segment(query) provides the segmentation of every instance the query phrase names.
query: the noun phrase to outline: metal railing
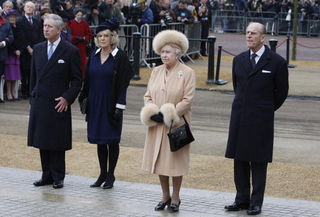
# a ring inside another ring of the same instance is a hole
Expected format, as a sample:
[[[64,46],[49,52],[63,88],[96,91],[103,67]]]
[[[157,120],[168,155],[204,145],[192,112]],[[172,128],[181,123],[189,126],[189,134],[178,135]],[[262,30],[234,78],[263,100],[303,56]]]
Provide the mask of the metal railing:
[[[212,28],[216,33],[231,32],[244,33],[247,25],[251,22],[258,22],[263,23],[266,27],[268,34],[277,35],[286,35],[292,31],[292,17],[291,21],[286,21],[287,13],[282,12],[280,13],[270,12],[266,12],[246,11],[248,12],[229,10],[221,10],[215,12],[211,19],[216,21],[212,23]],[[302,19],[302,14],[298,14],[298,35],[306,36],[311,37],[318,37],[320,34],[320,19]],[[314,18],[318,16],[310,16]]]

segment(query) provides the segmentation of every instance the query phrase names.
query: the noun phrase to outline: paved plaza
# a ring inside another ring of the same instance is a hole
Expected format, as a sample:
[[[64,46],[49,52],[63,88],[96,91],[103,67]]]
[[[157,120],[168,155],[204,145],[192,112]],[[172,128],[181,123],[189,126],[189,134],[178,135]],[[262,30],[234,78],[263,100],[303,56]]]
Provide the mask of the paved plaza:
[[[53,189],[52,186],[34,187],[32,184],[34,180],[40,177],[41,173],[37,171],[24,170],[18,169],[0,167],[0,217],[54,217],[67,216],[74,217],[78,216],[95,217],[100,217],[104,216],[109,217],[151,217],[155,216],[208,217],[237,216],[247,216],[245,211],[235,212],[226,212],[223,208],[225,204],[233,201],[234,197],[234,193],[227,193],[212,191],[191,189],[183,188],[181,194],[182,201],[179,213],[169,213],[166,211],[155,212],[154,207],[157,203],[161,194],[160,186],[156,185],[145,184],[116,181],[113,189],[109,190],[104,190],[100,188],[89,188],[89,184],[96,179],[84,177],[67,175],[65,181],[65,187],[61,189]],[[274,198],[266,197],[265,200],[261,217],[320,217],[320,202],[312,202],[299,200]]]

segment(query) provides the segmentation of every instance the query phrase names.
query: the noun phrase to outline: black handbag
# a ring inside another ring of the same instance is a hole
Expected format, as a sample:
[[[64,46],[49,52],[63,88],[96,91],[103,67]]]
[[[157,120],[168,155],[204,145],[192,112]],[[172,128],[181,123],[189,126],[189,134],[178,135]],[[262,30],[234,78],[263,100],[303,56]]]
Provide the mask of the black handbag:
[[[171,152],[174,152],[180,149],[186,145],[189,144],[195,140],[191,132],[189,125],[184,116],[182,116],[185,122],[185,124],[177,128],[173,129],[172,128],[172,122],[170,128],[168,135],[167,133],[169,139],[170,147]]]
[[[80,104],[80,110],[82,114],[87,114],[88,105],[86,104],[88,104],[87,99],[88,98],[84,98],[82,102]]]

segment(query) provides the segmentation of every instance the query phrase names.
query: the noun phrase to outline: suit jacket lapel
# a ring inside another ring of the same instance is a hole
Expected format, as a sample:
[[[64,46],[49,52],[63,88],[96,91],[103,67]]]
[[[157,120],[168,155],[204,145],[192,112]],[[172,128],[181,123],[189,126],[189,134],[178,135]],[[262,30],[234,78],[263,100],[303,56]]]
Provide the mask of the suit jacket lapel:
[[[61,40],[54,52],[49,60],[47,60],[47,63],[45,67],[44,66],[44,71],[46,72],[50,71],[47,69],[49,69],[56,63],[57,63],[58,60],[64,52],[66,48],[67,47],[62,45],[64,44],[63,40]],[[48,59],[47,53],[46,51],[45,57]],[[46,50],[47,52],[47,48],[46,46]]]
[[[247,76],[248,76],[252,70],[251,64],[250,61],[250,50],[247,51],[249,52],[245,52],[242,56],[242,61],[245,73],[246,71],[247,73],[246,77]]]
[[[33,54],[38,56],[36,57],[40,59],[38,60],[45,65],[44,66],[40,72],[38,78],[39,81],[43,75],[44,73],[45,75],[45,70],[47,63],[48,65],[47,49],[47,43],[45,42],[41,45],[41,49],[40,49],[38,54]]]
[[[265,45],[265,50],[264,52],[257,63],[254,69],[252,69],[251,74],[250,72],[249,77],[253,76],[256,73],[260,70],[269,62],[270,58],[270,49],[266,46]]]

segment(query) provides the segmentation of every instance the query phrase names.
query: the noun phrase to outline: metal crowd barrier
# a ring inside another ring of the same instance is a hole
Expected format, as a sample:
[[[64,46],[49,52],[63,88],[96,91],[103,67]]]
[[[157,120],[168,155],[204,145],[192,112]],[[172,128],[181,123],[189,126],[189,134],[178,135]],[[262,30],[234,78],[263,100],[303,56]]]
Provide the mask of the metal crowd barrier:
[[[201,23],[199,22],[194,22],[196,23],[187,24],[185,30],[184,34],[185,34],[187,38],[192,39],[201,39]],[[186,54],[186,55],[189,59],[189,60],[193,61],[191,57],[189,56],[192,54],[197,54],[201,57],[200,50],[201,41],[197,40],[189,40],[189,48]]]
[[[126,51],[130,61],[133,61],[133,41],[132,36],[134,32],[138,32],[139,30],[138,26],[136,25],[131,24],[129,25],[120,25],[120,29],[118,33],[120,41],[119,42],[119,47],[125,51]]]
[[[273,12],[258,12],[250,11],[250,13],[247,13],[251,16],[246,16],[244,29],[244,33],[245,31],[246,26],[251,22],[259,22],[265,25],[267,33],[273,35],[277,35],[278,33],[277,17],[277,13]]]
[[[201,39],[201,24],[198,22],[189,24],[179,23],[169,23],[164,26],[160,24],[145,24],[140,27],[141,38],[140,47],[140,57],[141,63],[149,67],[150,67],[149,61],[160,59],[160,56],[155,53],[152,48],[152,42],[155,35],[159,32],[165,29],[173,29],[181,32],[185,34],[188,38],[197,39]],[[119,42],[119,47],[125,51],[126,51],[131,62],[133,62],[134,57],[133,40],[133,33],[140,31],[137,25],[120,25],[120,29],[118,33],[120,41]],[[190,60],[192,60],[189,55],[197,53],[200,55],[200,45],[201,41],[194,40],[190,40],[189,48],[186,55]],[[90,26],[92,32],[96,32],[95,31],[96,26]],[[92,39],[91,46],[94,51],[95,46]]]
[[[230,32],[244,32],[245,24],[244,25],[245,20],[243,18],[245,17],[245,13],[241,11],[227,10],[218,10],[220,11],[216,11],[212,17],[212,20],[215,20],[212,27],[217,33]]]
[[[140,29],[141,35],[140,57],[142,63],[147,66],[150,67],[149,61],[160,59],[160,56],[155,53],[152,48],[152,42],[155,35],[159,32],[165,29],[173,29],[182,32],[188,37],[188,35],[186,34],[186,30],[190,24],[178,23],[168,23],[164,26],[160,24],[146,24],[142,25]],[[200,44],[198,48],[199,50],[200,48]]]
[[[212,24],[212,28],[215,32],[219,33],[228,32],[232,32],[245,33],[245,29],[247,25],[251,22],[258,22],[263,23],[266,27],[268,34],[277,35],[286,35],[290,32],[292,32],[292,26],[293,14],[290,22],[286,20],[288,13],[283,12],[279,13],[269,12],[262,12],[248,11],[248,12],[229,10],[220,10],[215,12],[211,19],[215,21]],[[318,37],[320,34],[320,19],[303,19],[302,15],[298,13],[298,35],[307,36],[313,36]]]

